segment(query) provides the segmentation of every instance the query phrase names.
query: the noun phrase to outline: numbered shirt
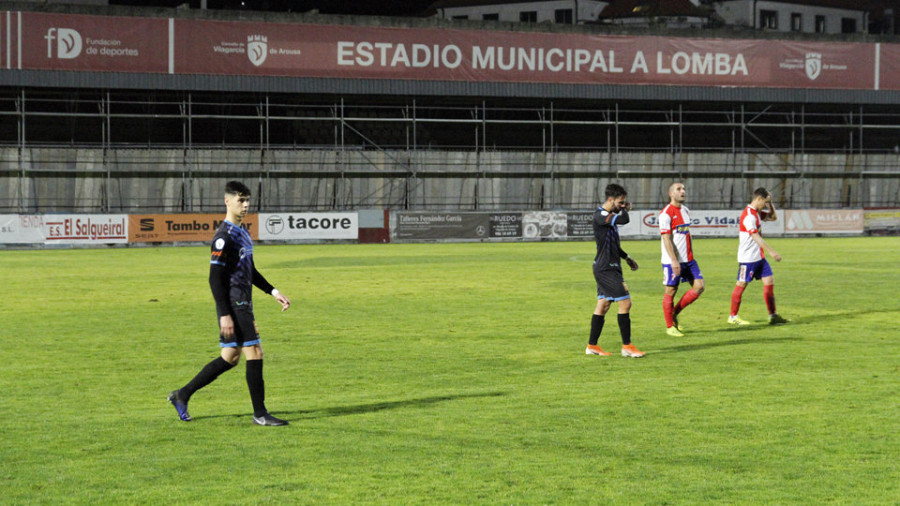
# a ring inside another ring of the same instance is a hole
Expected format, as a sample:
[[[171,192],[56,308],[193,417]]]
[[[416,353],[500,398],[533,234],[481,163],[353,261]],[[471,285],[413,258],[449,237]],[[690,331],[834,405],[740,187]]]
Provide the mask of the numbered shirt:
[[[762,260],[764,256],[764,252],[760,246],[752,239],[751,234],[756,233],[761,233],[761,224],[758,212],[753,207],[748,205],[742,213],[740,218],[739,233],[738,262],[745,263],[756,262]]]
[[[658,218],[660,232],[661,236],[671,235],[674,245],[675,252],[679,263],[693,262],[692,241],[690,233],[690,225],[691,221],[688,208],[684,206],[677,207],[670,204],[663,209]],[[672,264],[671,258],[665,247],[665,238],[661,237],[661,258],[662,264]]]

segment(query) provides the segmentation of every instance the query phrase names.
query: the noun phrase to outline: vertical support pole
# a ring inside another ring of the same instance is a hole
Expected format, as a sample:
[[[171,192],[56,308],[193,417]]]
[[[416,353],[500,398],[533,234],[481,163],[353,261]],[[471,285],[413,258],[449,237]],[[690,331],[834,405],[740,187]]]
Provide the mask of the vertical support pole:
[[[859,153],[861,156],[864,152],[864,106],[861,104],[859,107]]]
[[[105,121],[104,123],[105,131],[102,136],[103,141],[102,148],[102,161],[106,176],[105,190],[101,199],[101,211],[107,213],[111,212],[111,187],[112,183],[111,170],[108,158],[109,156],[109,150],[111,143],[111,101],[110,92],[107,91],[105,97],[105,105],[103,102],[104,98],[101,98],[101,106],[105,115]]]
[[[344,209],[345,177],[346,166],[345,127],[345,109],[344,98],[341,96],[340,107],[340,122],[341,158],[340,180],[340,184],[338,189],[339,193],[339,197],[336,203],[339,209]]]
[[[619,129],[619,106],[618,101],[615,105],[615,151],[618,155],[619,151],[620,141],[619,134],[620,136]]]
[[[193,120],[192,113],[192,95],[189,91],[187,102],[187,129],[188,135],[186,149],[184,154],[187,168],[187,179],[183,186],[183,190],[185,197],[185,201],[182,206],[184,210],[190,212],[194,211],[193,198],[193,165],[192,160],[193,156],[192,143],[192,124]]]
[[[741,131],[741,151],[742,153],[746,152],[745,143],[745,133],[746,129],[745,116],[745,104],[741,103],[741,115],[740,119]]]
[[[556,152],[555,139],[555,113],[554,102],[551,101],[550,106],[550,144],[551,152]]]
[[[805,104],[801,104],[801,137],[800,141],[801,145],[801,154],[805,154]]]
[[[28,210],[26,191],[26,184],[27,174],[25,160],[24,160],[26,141],[26,100],[25,89],[23,88],[17,101],[17,107],[19,111],[18,124],[17,153],[20,170],[20,175],[18,188],[19,200],[18,204],[19,210],[23,212]]]

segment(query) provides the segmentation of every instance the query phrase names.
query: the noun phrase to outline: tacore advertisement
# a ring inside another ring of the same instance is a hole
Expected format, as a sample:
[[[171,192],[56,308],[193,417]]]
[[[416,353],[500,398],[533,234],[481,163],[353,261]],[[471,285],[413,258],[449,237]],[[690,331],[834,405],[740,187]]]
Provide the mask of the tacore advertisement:
[[[259,239],[266,240],[298,241],[311,240],[357,240],[359,228],[358,212],[336,212],[334,213],[259,213]]]

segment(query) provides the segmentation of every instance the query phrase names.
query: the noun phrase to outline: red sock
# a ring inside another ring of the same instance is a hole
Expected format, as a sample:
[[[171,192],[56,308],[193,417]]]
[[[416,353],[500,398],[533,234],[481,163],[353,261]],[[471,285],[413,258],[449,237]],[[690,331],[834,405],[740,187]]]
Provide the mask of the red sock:
[[[684,308],[694,302],[700,295],[699,293],[692,289],[686,292],[682,297],[676,306],[674,311],[676,315],[680,313]]]
[[[674,306],[673,308],[674,300],[673,295],[664,294],[663,303],[663,310],[667,328],[672,327],[674,324],[673,318]]]
[[[763,289],[764,291],[764,297],[768,311],[770,315],[776,313],[776,309],[774,293],[774,285],[764,285]]]
[[[741,298],[745,287],[743,286],[736,285],[732,294],[731,299],[731,316],[737,315],[741,302]]]

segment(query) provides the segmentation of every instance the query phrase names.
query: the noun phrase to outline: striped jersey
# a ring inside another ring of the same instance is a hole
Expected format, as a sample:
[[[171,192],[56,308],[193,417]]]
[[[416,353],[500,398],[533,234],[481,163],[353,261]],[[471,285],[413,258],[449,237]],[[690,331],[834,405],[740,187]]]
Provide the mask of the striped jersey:
[[[743,263],[757,262],[763,259],[764,255],[763,249],[755,242],[751,236],[754,233],[761,233],[761,222],[757,210],[749,205],[743,211],[740,218],[739,233],[738,262]]]
[[[691,221],[688,208],[683,205],[679,207],[669,204],[663,209],[658,218],[659,227],[661,236],[671,235],[678,263],[685,263],[693,261],[692,245],[692,241],[690,233],[690,225]],[[661,254],[662,264],[670,265],[672,261],[665,247],[665,240],[661,238]]]

